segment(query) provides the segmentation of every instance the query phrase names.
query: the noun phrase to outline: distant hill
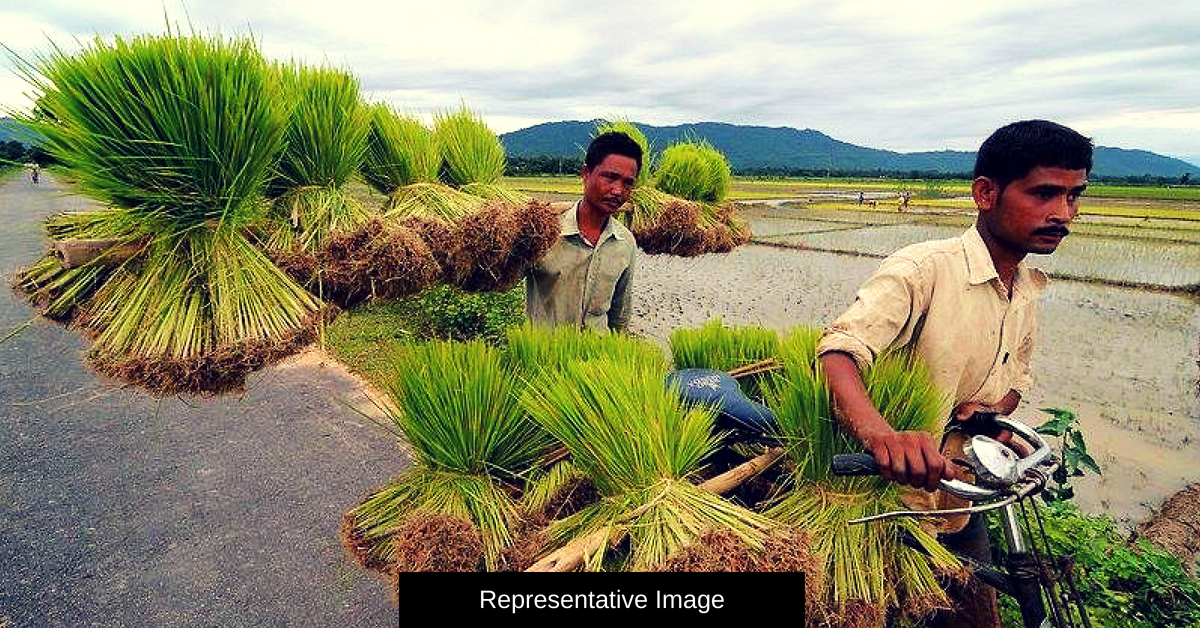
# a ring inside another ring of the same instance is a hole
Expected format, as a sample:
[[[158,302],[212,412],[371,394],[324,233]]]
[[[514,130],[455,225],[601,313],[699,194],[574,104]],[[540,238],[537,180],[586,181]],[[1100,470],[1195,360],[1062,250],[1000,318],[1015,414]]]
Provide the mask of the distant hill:
[[[638,124],[656,152],[677,141],[691,137],[704,138],[724,153],[735,170],[745,171],[766,169],[852,171],[970,173],[974,164],[975,152],[945,150],[941,151],[906,153],[862,147],[837,140],[815,130],[780,127],[747,126],[705,122],[663,127]],[[564,121],[541,124],[500,136],[508,155],[516,157],[560,157],[581,158],[596,122]],[[1146,151],[1104,147],[1096,147],[1094,172],[1098,176],[1126,177],[1135,176],[1179,177],[1188,172],[1200,175],[1200,166]]]
[[[0,142],[13,140],[28,146],[37,142],[37,136],[28,129],[12,118],[0,117]]]

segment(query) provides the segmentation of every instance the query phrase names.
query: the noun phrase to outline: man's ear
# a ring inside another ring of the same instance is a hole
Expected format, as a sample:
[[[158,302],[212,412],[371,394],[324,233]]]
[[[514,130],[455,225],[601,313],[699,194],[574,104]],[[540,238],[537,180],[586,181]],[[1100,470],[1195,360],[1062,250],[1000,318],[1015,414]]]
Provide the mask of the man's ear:
[[[990,210],[996,207],[1000,193],[1000,189],[994,180],[989,177],[982,176],[976,178],[972,184],[972,193],[977,209],[983,211]]]

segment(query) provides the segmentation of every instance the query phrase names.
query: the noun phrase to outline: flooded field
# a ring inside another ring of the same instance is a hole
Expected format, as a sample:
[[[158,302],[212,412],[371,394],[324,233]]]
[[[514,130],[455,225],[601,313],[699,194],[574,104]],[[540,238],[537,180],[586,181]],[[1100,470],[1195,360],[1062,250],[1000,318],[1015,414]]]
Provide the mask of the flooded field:
[[[1090,513],[1107,513],[1124,522],[1144,520],[1164,499],[1191,482],[1200,481],[1200,401],[1195,394],[1197,342],[1200,337],[1200,303],[1188,297],[1100,284],[1055,280],[1044,296],[1041,312],[1042,329],[1034,360],[1036,383],[1018,415],[1034,422],[1040,421],[1039,407],[1065,407],[1080,413],[1089,446],[1105,470],[1104,477],[1078,481],[1079,502]],[[797,324],[824,326],[852,302],[857,287],[879,264],[876,258],[787,249],[749,244],[729,254],[686,259],[644,255],[639,262],[633,330],[664,343],[673,328],[698,325],[716,316],[733,325],[758,324],[781,330]],[[836,239],[884,254],[888,248],[932,237],[956,236],[965,227],[911,225],[825,232],[801,237]],[[757,234],[814,232],[829,221],[798,219],[771,225],[773,218],[754,218]],[[1145,266],[1188,265],[1185,253],[1164,260],[1165,249],[1151,247],[1130,256]],[[1189,269],[1200,263],[1200,247],[1192,247]]]
[[[1173,288],[1200,285],[1200,230],[1193,224],[1182,223],[1177,229],[1161,221],[1153,227],[1143,227],[1120,220],[1107,219],[1080,222],[1072,226],[1073,232],[1052,256],[1030,256],[1029,263],[1058,277],[1101,281],[1122,284],[1142,284]],[[970,217],[956,215],[881,214],[877,217],[867,212],[825,212],[829,219],[819,220],[808,214],[797,212],[798,217],[753,216],[750,221],[755,237],[763,242],[825,251],[853,253],[881,257],[907,245],[923,241],[959,236],[971,223]]]

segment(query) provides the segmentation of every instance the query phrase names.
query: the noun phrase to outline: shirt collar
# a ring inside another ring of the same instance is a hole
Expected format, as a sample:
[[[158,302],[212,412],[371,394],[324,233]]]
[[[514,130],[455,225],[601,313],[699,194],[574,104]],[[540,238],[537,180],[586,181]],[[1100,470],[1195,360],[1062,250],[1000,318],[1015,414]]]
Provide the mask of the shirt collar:
[[[962,237],[968,270],[969,282],[973,285],[979,285],[994,280],[998,281],[999,277],[987,248],[977,228],[974,224]],[[1023,293],[1038,294],[1048,283],[1048,278],[1044,273],[1036,269],[1030,269],[1023,260],[1018,266],[1013,288],[1014,293]]]
[[[987,248],[976,226],[974,225],[963,234],[962,238],[968,270],[969,282],[973,285],[983,284],[999,277]]]
[[[578,225],[577,211],[579,206],[578,200],[569,210],[564,211],[560,217],[560,233],[562,237],[576,235],[583,238]],[[600,235],[599,241],[594,244],[597,246],[609,236],[619,240],[625,240],[624,236],[622,232],[614,228],[615,217],[610,217],[604,229]]]

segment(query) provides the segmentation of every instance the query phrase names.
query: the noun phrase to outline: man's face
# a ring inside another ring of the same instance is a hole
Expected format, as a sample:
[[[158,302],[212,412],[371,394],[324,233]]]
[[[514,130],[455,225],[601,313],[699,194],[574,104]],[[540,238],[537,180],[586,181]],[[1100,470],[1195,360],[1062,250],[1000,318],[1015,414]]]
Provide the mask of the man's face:
[[[1032,253],[1051,254],[1069,232],[1067,228],[1078,212],[1080,197],[1087,185],[1087,171],[1038,166],[1031,170],[1025,177],[1013,181],[1001,191],[992,179],[981,177],[973,183],[973,193],[981,215],[982,226],[987,229],[995,242],[1018,254]]]
[[[582,175],[584,190],[584,199],[589,205],[607,215],[611,215],[627,202],[636,180],[638,172],[637,162],[633,159],[622,155],[610,154],[593,168],[583,168]]]

